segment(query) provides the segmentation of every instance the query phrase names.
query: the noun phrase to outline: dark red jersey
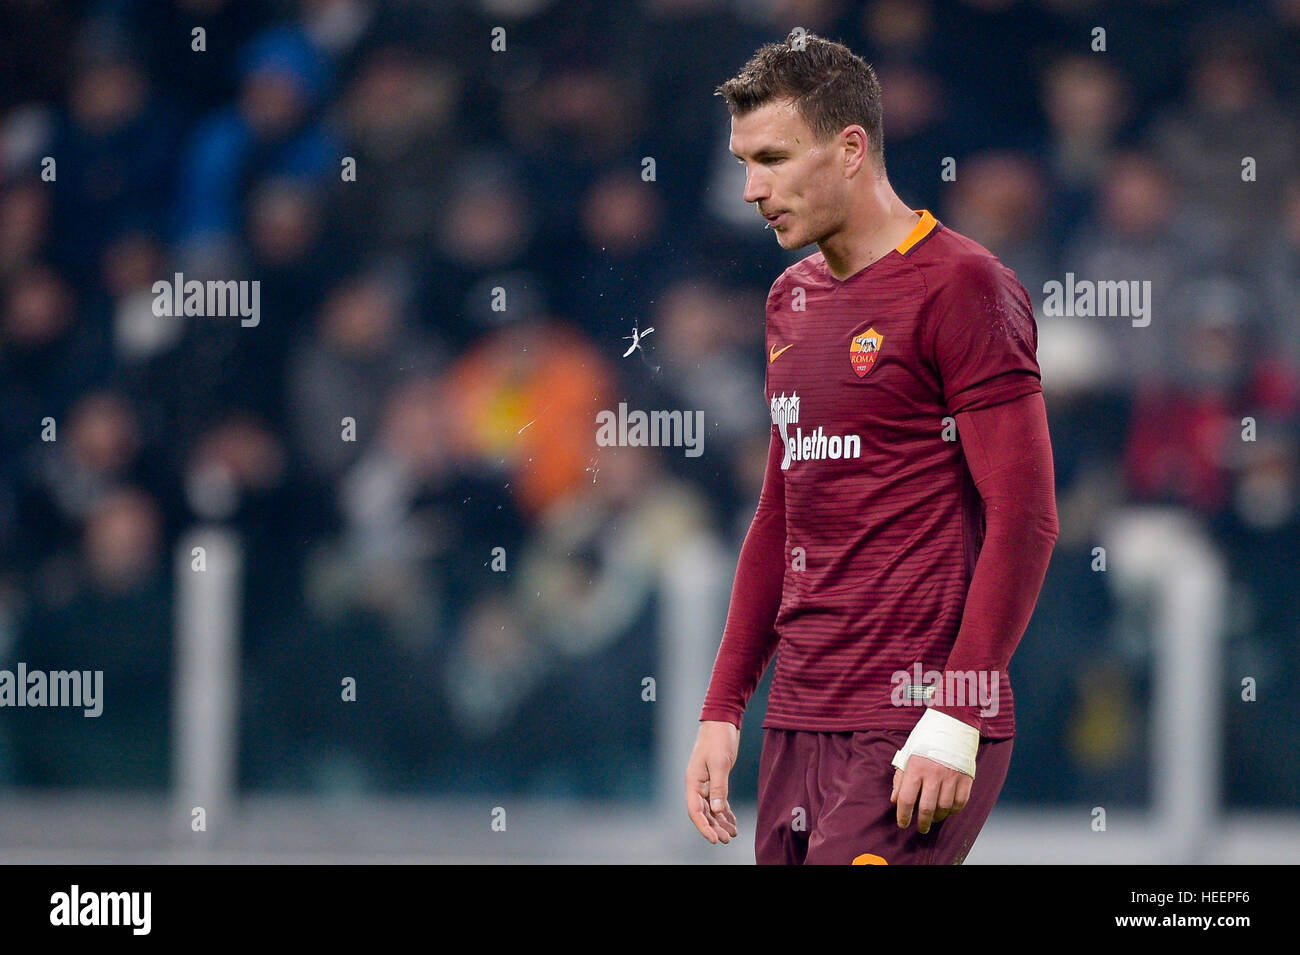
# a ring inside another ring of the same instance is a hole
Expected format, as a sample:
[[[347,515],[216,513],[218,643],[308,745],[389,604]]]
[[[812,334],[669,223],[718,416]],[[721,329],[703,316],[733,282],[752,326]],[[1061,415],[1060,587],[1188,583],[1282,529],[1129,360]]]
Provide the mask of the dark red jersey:
[[[825,731],[912,728],[924,705],[900,705],[900,694],[924,694],[925,674],[944,670],[957,636],[982,539],[982,504],[958,440],[954,417],[1041,391],[1032,305],[1024,286],[989,251],[923,212],[916,228],[898,248],[843,281],[833,278],[820,251],[784,271],[767,296],[766,394],[772,417],[772,452],[756,525],[784,521],[783,585],[772,629],[777,661],[764,727]],[[701,719],[737,719],[770,654],[758,650],[719,658]],[[1011,687],[1005,671],[988,678],[996,704],[980,718],[981,734],[999,739],[1014,734]]]

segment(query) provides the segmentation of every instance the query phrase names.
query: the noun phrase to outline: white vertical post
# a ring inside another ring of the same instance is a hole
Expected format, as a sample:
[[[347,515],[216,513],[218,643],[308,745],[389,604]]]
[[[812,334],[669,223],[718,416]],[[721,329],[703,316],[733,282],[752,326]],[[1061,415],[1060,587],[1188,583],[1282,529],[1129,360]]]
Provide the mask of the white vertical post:
[[[1151,824],[1163,834],[1158,844],[1167,855],[1167,861],[1185,863],[1202,861],[1214,817],[1220,811],[1221,653],[1226,606],[1226,575],[1220,559],[1195,523],[1176,511],[1128,511],[1117,514],[1110,536],[1113,548],[1109,563],[1120,591],[1146,591],[1154,595],[1151,734],[1152,748]]]
[[[1219,561],[1199,533],[1186,533],[1169,541],[1174,550],[1165,562],[1158,608],[1154,730],[1160,744],[1155,751],[1154,801],[1170,827],[1168,844],[1174,851],[1173,857],[1191,863],[1204,862],[1205,838],[1220,807],[1222,634],[1226,615],[1226,578]]]
[[[242,550],[238,538],[226,529],[202,526],[182,535],[176,558],[176,593],[174,685],[173,780],[177,822],[175,829],[180,839],[202,845],[209,842],[191,828],[192,812],[198,806],[204,810],[208,831],[228,820],[236,785],[237,731],[239,668],[239,625],[242,601]]]
[[[685,769],[698,732],[698,717],[721,636],[729,600],[728,585],[735,567],[735,555],[722,547],[711,535],[699,534],[681,546],[665,568],[661,582],[658,696],[655,712],[656,803],[665,817],[685,812],[683,798]]]

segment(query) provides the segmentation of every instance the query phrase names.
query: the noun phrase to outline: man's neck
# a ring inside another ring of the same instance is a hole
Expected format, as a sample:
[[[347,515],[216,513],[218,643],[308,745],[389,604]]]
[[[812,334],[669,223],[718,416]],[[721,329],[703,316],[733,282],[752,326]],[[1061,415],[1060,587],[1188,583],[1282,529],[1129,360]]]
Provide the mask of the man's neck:
[[[818,243],[832,276],[841,281],[860,271],[889,253],[904,241],[920,219],[919,214],[909,209],[893,191],[886,180],[882,178],[875,189],[865,197],[855,215],[851,215],[843,229]]]

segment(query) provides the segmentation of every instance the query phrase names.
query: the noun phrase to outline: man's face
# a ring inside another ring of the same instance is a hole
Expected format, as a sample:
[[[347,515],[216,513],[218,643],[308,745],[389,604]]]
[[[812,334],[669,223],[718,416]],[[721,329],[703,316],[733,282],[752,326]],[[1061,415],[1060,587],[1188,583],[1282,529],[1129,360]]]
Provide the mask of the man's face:
[[[729,149],[746,167],[745,201],[755,203],[760,214],[768,220],[782,248],[792,250],[816,242],[840,229],[846,207],[848,181],[843,174],[844,149],[838,138],[825,143],[818,142],[790,99],[772,102],[742,116],[733,116]]]

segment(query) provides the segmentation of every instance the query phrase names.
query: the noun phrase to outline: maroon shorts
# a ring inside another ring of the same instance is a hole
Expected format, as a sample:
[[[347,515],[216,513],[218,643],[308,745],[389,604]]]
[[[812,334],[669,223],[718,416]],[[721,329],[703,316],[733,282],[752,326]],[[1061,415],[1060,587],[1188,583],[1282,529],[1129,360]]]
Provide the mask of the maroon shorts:
[[[759,770],[756,858],[758,864],[907,864],[960,864],[968,853],[996,802],[1008,771],[1013,740],[981,738],[976,756],[976,774],[969,801],[963,810],[932,826],[926,835],[918,834],[915,809],[908,829],[898,828],[895,804],[889,801],[895,770],[890,762],[910,734],[900,730],[877,730],[853,732],[823,732],[765,729]]]

